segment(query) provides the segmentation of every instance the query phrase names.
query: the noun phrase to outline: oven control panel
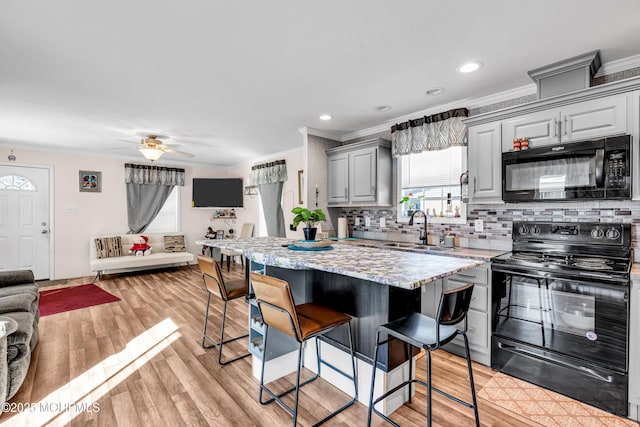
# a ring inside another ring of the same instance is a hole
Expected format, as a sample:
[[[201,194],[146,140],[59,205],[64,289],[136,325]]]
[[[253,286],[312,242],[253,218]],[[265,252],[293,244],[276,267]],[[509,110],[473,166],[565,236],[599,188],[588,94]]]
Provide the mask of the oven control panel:
[[[522,242],[536,240],[553,241],[602,245],[630,246],[630,224],[585,223],[553,223],[531,222],[513,222],[513,240]]]

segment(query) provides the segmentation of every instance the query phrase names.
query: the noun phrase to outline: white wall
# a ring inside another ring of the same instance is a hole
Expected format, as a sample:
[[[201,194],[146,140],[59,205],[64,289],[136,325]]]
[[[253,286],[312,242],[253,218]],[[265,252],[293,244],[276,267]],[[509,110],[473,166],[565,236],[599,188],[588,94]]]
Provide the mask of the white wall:
[[[111,234],[123,234],[127,232],[126,192],[124,182],[124,163],[129,162],[145,164],[144,158],[135,161],[100,157],[96,157],[59,152],[15,150],[16,166],[22,164],[51,166],[53,170],[53,222],[50,234],[54,240],[54,276],[50,279],[65,279],[92,275],[89,265],[89,242],[92,237]],[[260,227],[261,219],[260,196],[245,196],[245,208],[236,211],[238,219],[233,223],[211,218],[213,209],[191,209],[192,178],[225,177],[242,177],[247,184],[251,166],[258,161],[230,168],[197,166],[171,165],[185,168],[185,186],[180,187],[180,225],[187,238],[187,250],[198,254],[201,248],[193,242],[203,238],[208,226],[228,230],[230,224],[238,232],[243,222],[253,222],[256,226],[255,236],[265,236],[267,231]],[[266,161],[285,158],[289,177],[283,188],[285,222],[288,228],[293,216],[290,211],[298,203],[297,171],[302,168],[302,149],[279,154]],[[78,189],[78,170],[102,171],[102,191],[98,193],[81,193]],[[302,238],[302,232],[300,227],[298,232],[287,231],[287,237]],[[10,149],[0,148],[0,159],[10,155]],[[67,208],[74,208],[76,213],[67,213]]]
[[[127,232],[126,192],[124,182],[124,164],[127,160],[79,155],[70,153],[21,150],[14,150],[17,157],[16,166],[22,164],[52,166],[53,172],[53,222],[50,234],[54,240],[54,255],[53,259],[54,275],[51,279],[63,279],[93,275],[89,266],[89,241],[91,237],[110,234],[123,234]],[[208,224],[211,211],[191,209],[191,181],[193,176],[202,177],[227,177],[227,170],[222,168],[185,167],[186,185],[181,188],[181,227],[187,238],[189,252],[200,252],[193,242],[203,236]],[[102,191],[98,193],[79,193],[78,170],[102,171]],[[10,153],[10,149],[0,148],[0,158],[6,158]],[[76,208],[76,213],[67,213],[67,208]],[[137,163],[144,163],[144,159],[140,159]]]

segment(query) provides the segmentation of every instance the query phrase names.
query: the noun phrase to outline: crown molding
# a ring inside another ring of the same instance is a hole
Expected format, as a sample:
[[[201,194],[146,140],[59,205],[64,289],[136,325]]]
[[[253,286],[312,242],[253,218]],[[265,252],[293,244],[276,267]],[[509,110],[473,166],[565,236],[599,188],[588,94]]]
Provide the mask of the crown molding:
[[[471,109],[493,104],[533,94],[537,92],[537,87],[534,83],[517,88],[508,90],[483,97],[471,99],[468,98],[455,101],[445,104],[441,104],[433,107],[387,120],[381,124],[342,135],[341,140],[343,142],[384,132],[389,132],[392,125],[427,115],[435,114],[444,111],[457,108],[467,108]]]
[[[311,135],[325,138],[333,140],[340,142],[341,140],[341,134],[338,132],[327,131],[314,128],[310,127],[302,127],[297,130],[303,135]]]
[[[640,67],[640,54],[636,55],[609,62],[602,65],[594,77],[602,77],[602,76],[635,68]]]

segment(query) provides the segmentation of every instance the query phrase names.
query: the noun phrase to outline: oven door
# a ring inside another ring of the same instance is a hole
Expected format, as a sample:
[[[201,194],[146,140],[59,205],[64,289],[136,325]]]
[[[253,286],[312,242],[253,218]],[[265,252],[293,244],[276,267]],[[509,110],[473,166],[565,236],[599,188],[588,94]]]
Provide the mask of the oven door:
[[[492,304],[492,326],[493,336],[514,341],[611,369],[623,373],[627,372],[628,293],[629,286],[592,281],[547,277],[543,274],[508,271],[503,266],[493,273]]]

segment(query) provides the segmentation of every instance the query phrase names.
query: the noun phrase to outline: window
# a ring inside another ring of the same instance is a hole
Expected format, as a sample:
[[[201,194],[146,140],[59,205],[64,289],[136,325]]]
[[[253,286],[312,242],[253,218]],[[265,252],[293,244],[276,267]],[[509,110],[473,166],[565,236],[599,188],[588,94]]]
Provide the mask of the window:
[[[7,190],[30,191],[37,191],[37,190],[33,182],[28,179],[28,178],[16,175],[5,175],[0,177],[0,190]]]
[[[178,186],[175,186],[158,214],[144,232],[151,233],[174,232],[180,231],[179,228],[179,195],[180,191]]]
[[[421,210],[429,215],[431,221],[447,223],[461,223],[466,221],[466,206],[461,200],[460,176],[466,169],[466,147],[456,146],[443,150],[430,151],[398,157],[398,193],[401,199],[408,196],[407,201],[398,206],[398,221],[407,221],[414,210]]]

